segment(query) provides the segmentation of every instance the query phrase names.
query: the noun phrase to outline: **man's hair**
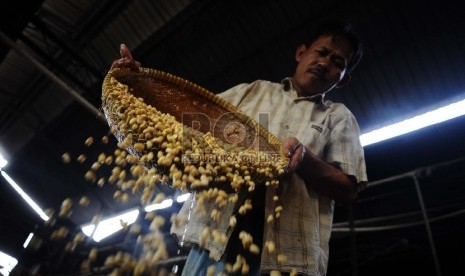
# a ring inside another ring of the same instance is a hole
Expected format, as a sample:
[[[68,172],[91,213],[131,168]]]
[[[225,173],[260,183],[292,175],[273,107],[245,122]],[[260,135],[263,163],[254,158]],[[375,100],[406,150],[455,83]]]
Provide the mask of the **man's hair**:
[[[323,35],[331,35],[335,38],[342,38],[348,41],[352,49],[353,55],[347,66],[347,72],[351,73],[353,70],[359,63],[363,55],[363,45],[359,37],[355,33],[351,24],[343,22],[339,20],[335,19],[331,19],[319,22],[310,33],[310,40],[309,46],[318,38]]]

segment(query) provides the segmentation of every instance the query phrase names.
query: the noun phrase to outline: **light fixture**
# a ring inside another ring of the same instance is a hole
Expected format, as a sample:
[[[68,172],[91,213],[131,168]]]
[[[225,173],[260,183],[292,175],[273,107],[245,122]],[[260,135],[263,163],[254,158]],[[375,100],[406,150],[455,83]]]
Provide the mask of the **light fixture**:
[[[18,262],[16,258],[12,257],[5,253],[1,251],[0,252],[0,275],[9,275],[11,271],[12,271],[17,264]]]
[[[81,226],[81,229],[83,233],[87,236],[91,237],[95,228],[95,225],[93,224],[86,224],[88,225]]]
[[[0,152],[0,169],[4,168],[8,163],[8,161],[4,158],[2,154]]]
[[[30,233],[29,234],[23,245],[23,248],[26,248],[32,239],[34,235],[32,232]]]
[[[1,171],[1,174],[7,181],[16,191],[30,206],[44,221],[47,221],[49,218],[41,208],[30,198],[28,194],[24,192],[20,186],[4,171]]]
[[[179,195],[176,199],[177,202],[180,203],[185,201],[189,198],[190,194],[191,193],[184,193],[186,194]]]
[[[82,226],[81,228],[84,234],[88,236],[92,236],[95,242],[99,242],[103,239],[115,233],[123,228],[123,224],[130,225],[136,221],[139,214],[139,209],[134,209],[125,212],[102,220],[97,224],[97,227],[94,232],[95,224],[90,224]]]
[[[148,212],[150,212],[156,210],[167,208],[173,205],[173,200],[171,199],[166,199],[160,203],[154,204],[149,205],[145,207],[145,211]]]
[[[360,135],[360,141],[363,147],[372,144],[398,136],[435,124],[461,116],[465,114],[465,100],[462,100],[414,117],[370,132]]]

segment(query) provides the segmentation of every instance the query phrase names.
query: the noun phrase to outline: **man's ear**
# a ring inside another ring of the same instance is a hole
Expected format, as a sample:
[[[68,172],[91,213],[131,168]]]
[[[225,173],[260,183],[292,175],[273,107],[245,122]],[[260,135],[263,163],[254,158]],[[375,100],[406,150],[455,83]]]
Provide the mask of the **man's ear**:
[[[336,86],[336,88],[341,88],[349,84],[351,79],[351,74],[345,74],[343,78],[340,80]]]
[[[302,54],[307,50],[307,46],[305,44],[301,44],[297,47],[295,55],[295,60],[298,62],[300,62],[301,58],[302,58]]]

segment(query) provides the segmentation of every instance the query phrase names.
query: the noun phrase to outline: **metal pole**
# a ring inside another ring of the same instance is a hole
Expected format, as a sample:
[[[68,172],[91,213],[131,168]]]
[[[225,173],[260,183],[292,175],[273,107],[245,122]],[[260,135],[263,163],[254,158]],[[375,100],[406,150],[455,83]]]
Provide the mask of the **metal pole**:
[[[432,232],[430,227],[430,223],[427,212],[422,195],[418,179],[414,174],[412,177],[413,179],[418,198],[423,217],[424,222],[430,247],[432,255],[437,276],[442,276],[440,266],[437,255],[433,237]]]
[[[33,56],[26,51],[22,49],[18,45],[2,32],[0,30],[0,38],[2,42],[12,49],[17,51],[21,55],[30,61],[47,77],[52,81],[62,88],[79,103],[91,112],[96,115],[96,117],[106,123],[108,122],[106,120],[99,110],[84,98],[76,91],[65,82],[62,80],[51,71]]]
[[[354,218],[353,210],[353,206],[351,203],[348,207],[349,221],[350,237],[350,241],[351,269],[351,275],[353,276],[357,276],[358,274],[357,266],[358,266],[357,250],[356,243],[356,236]]]

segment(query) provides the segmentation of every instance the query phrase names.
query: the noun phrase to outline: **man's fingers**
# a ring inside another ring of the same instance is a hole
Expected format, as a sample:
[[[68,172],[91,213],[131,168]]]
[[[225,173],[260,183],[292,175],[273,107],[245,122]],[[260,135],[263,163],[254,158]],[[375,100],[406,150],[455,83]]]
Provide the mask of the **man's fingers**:
[[[284,153],[289,159],[289,163],[287,169],[288,172],[292,172],[296,170],[296,169],[300,164],[303,159],[304,151],[305,153],[305,148],[301,142],[300,144],[300,141],[294,137],[289,137],[291,138],[286,139],[284,143],[283,144],[283,149]]]
[[[130,51],[126,45],[125,44],[121,44],[120,47],[120,54],[122,58],[133,59],[132,55]]]
[[[304,150],[304,146],[300,143],[295,146],[295,147],[290,158],[291,158],[288,167],[289,171],[294,171],[300,163]]]
[[[288,157],[291,157],[296,149],[300,143],[295,137],[291,137],[287,139],[286,139],[283,145],[284,154]]]

